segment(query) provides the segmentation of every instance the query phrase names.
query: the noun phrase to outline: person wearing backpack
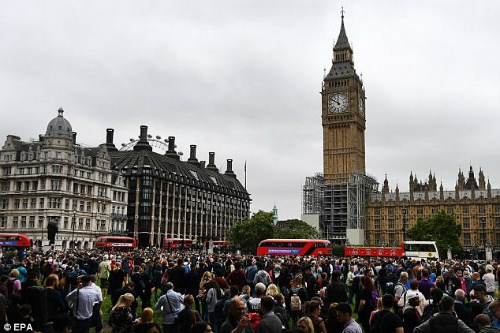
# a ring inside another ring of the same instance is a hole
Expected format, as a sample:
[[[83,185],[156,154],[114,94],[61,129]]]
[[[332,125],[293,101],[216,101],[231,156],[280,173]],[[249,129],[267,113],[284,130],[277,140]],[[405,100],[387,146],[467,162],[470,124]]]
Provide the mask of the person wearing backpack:
[[[370,333],[404,333],[403,323],[400,317],[392,312],[394,304],[394,298],[391,294],[387,294],[382,297],[382,310],[376,312],[371,320]]]
[[[440,302],[440,312],[414,329],[413,333],[436,333],[445,332],[468,333],[472,333],[475,331],[470,328],[461,320],[456,317],[454,313],[454,299],[446,295]]]
[[[307,294],[302,281],[303,279],[302,274],[298,273],[292,281],[292,286],[290,292],[288,301],[290,314],[293,324],[294,328],[297,324],[298,319],[302,316],[305,303],[307,300]]]

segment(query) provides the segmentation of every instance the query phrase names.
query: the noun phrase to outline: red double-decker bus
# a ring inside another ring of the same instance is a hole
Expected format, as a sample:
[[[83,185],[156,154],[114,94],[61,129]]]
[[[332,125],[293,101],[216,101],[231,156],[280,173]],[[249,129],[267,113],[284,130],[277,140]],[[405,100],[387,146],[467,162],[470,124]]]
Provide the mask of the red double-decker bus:
[[[119,250],[134,249],[137,247],[137,243],[135,239],[131,237],[109,236],[98,236],[94,244],[95,248],[106,250]]]
[[[266,255],[282,255],[305,256],[310,256],[331,255],[332,249],[328,240],[312,239],[268,239],[261,241],[257,249],[257,256]]]
[[[31,242],[29,238],[29,237],[24,234],[10,233],[0,233],[0,247],[5,248],[28,248],[32,246]]]
[[[164,238],[163,244],[163,248],[168,249],[191,249],[193,241],[192,239],[172,238]]]

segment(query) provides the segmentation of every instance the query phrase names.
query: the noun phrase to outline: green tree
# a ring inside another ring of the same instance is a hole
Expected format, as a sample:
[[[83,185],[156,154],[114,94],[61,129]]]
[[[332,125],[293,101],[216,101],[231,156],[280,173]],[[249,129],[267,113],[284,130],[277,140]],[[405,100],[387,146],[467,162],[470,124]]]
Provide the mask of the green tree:
[[[445,253],[449,247],[454,252],[462,252],[462,246],[460,242],[460,237],[462,230],[461,225],[456,222],[454,215],[445,213],[443,210],[429,219],[418,219],[416,225],[409,229],[406,234],[411,240],[436,241],[437,246],[440,253]]]
[[[318,239],[320,236],[319,232],[313,227],[301,220],[295,219],[291,219],[284,222],[284,228],[280,228],[276,227],[274,238],[285,239]]]
[[[235,223],[232,228],[229,229],[227,235],[228,240],[234,245],[239,246],[244,253],[255,253],[259,243],[264,239],[273,238],[274,236],[275,227],[273,223],[273,214],[270,212],[259,211],[253,215],[250,219],[246,219]]]

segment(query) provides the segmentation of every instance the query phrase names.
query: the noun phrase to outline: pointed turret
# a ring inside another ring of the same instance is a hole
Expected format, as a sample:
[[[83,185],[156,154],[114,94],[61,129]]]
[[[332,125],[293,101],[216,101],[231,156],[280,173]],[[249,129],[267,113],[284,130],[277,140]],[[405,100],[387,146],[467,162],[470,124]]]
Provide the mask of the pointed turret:
[[[341,27],[337,41],[333,49],[335,51],[339,51],[348,49],[352,54],[352,49],[351,49],[345,29],[344,22],[344,11],[342,8],[341,15]]]

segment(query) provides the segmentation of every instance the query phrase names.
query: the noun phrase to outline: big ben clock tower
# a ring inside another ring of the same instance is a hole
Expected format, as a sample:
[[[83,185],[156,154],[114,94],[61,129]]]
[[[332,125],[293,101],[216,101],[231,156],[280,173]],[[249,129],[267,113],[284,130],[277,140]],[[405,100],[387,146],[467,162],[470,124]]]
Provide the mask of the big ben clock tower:
[[[333,49],[333,56],[331,69],[324,78],[322,93],[323,158],[324,168],[324,183],[340,183],[348,181],[350,174],[357,172],[365,173],[365,94],[363,84],[356,72],[354,66],[353,53],[345,31],[343,10],[341,28],[336,44]]]

